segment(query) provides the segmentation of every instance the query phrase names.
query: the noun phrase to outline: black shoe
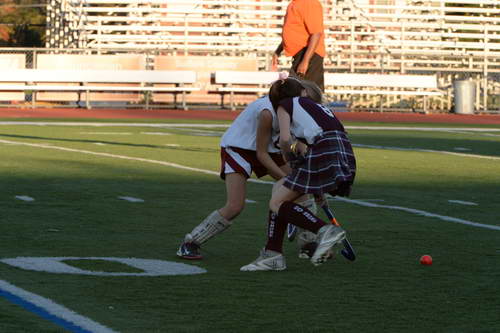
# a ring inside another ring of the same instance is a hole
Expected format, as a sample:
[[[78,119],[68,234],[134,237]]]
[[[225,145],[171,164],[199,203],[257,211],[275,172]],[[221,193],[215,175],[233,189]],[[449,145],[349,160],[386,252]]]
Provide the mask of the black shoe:
[[[177,256],[178,256],[184,259],[193,260],[200,260],[204,257],[199,253],[200,246],[192,242],[185,242],[183,243],[182,243],[177,252]]]

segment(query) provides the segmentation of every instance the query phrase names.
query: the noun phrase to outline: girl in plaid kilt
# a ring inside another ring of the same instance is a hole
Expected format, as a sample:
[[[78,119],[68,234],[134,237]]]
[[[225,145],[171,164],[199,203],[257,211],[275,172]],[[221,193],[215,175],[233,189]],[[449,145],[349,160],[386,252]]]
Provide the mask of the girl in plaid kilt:
[[[200,252],[201,245],[206,243],[211,238],[221,233],[231,226],[233,220],[244,210],[246,194],[246,185],[253,172],[259,178],[269,174],[277,181],[292,171],[284,160],[277,145],[279,130],[278,120],[269,96],[263,96],[248,105],[240,114],[224,134],[220,142],[221,150],[221,163],[220,176],[225,182],[227,195],[225,205],[213,211],[207,217],[186,234],[176,254],[183,259],[198,260],[203,258]]]
[[[307,97],[306,86],[297,79],[290,78],[274,84],[280,85],[275,89],[276,94],[270,96],[273,106],[277,111],[280,133],[279,143],[283,154],[294,171],[276,184],[270,203],[271,212],[268,227],[268,241],[259,258],[250,264],[242,267],[241,271],[272,270],[281,270],[286,268],[282,244],[288,222],[317,234],[318,247],[311,258],[313,264],[318,265],[325,261],[331,248],[345,237],[345,232],[340,228],[327,223],[308,210],[292,202],[304,194],[312,194],[320,200],[326,192],[332,195],[348,196],[355,178],[356,164],[353,150],[344,127],[331,110]]]
[[[322,105],[317,104],[304,97],[297,97],[281,101],[282,117],[286,113],[292,121],[291,128],[300,143],[301,149],[298,142],[294,147],[296,151],[288,151],[294,154],[302,154],[298,156],[288,155],[298,160],[293,162],[294,166],[293,172],[286,177],[283,185],[293,191],[300,193],[308,193],[320,197],[327,193],[333,195],[348,196],[355,177],[356,163],[352,147],[343,126],[330,110]],[[305,118],[302,123],[294,124],[294,118]],[[310,130],[304,128],[309,124],[313,128]],[[298,113],[306,113],[307,115],[301,117]],[[287,142],[285,146],[295,145]],[[295,117],[292,116],[295,111]]]

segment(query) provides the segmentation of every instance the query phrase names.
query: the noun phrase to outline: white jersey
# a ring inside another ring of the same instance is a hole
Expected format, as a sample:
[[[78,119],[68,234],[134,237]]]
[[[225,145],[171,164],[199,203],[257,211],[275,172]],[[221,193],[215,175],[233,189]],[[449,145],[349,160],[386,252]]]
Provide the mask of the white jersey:
[[[220,145],[222,147],[236,147],[249,150],[256,151],[256,140],[258,124],[258,119],[261,111],[266,109],[271,111],[272,117],[272,129],[271,140],[268,145],[268,152],[275,153],[281,151],[275,145],[279,137],[279,126],[277,117],[274,111],[269,97],[266,95],[249,104],[245,109],[234,121],[222,137]]]
[[[293,98],[288,98],[280,101],[280,104],[290,116],[291,121],[290,128],[291,134],[297,138],[303,139],[309,144],[313,144],[316,137],[324,132],[331,131],[339,131],[346,132],[343,126],[331,110],[324,106],[315,102],[307,97],[295,97]]]

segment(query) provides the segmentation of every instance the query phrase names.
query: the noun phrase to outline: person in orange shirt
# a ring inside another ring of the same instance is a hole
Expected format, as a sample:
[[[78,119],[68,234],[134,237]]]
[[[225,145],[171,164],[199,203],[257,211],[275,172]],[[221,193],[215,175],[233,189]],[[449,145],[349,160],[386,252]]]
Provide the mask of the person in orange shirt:
[[[292,68],[291,66],[290,73],[301,78],[315,82],[324,91],[324,71],[323,60],[326,54],[324,38],[323,9],[321,3],[317,0],[292,0],[288,6],[287,9],[282,30],[282,41],[276,50],[272,57],[271,70],[276,71],[278,66],[278,59],[282,51],[285,50],[285,55],[293,57]]]

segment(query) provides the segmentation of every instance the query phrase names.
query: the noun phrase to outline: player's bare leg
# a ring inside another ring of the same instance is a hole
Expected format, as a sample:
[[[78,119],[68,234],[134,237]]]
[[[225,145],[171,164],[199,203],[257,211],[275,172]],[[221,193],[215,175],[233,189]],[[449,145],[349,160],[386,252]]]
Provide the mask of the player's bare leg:
[[[242,174],[236,173],[231,173],[226,175],[225,184],[226,182],[226,204],[221,208],[212,212],[197,226],[189,233],[185,237],[177,252],[178,256],[184,259],[199,260],[203,258],[200,252],[200,246],[206,242],[211,238],[229,228],[232,223],[231,221],[239,215],[243,209],[245,204],[246,190],[246,179]]]

